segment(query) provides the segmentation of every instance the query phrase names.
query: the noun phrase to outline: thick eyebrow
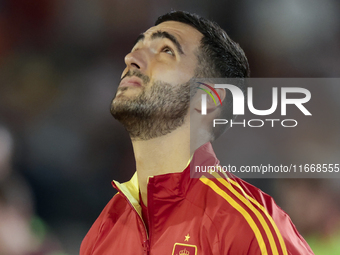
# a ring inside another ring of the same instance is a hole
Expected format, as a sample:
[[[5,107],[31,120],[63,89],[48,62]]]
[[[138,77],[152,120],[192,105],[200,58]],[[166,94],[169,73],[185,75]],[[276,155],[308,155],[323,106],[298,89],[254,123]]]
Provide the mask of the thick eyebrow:
[[[165,31],[157,31],[151,35],[151,39],[162,38],[166,38],[173,42],[175,45],[177,49],[177,50],[180,54],[184,54],[183,50],[182,49],[181,44],[180,44],[175,36]]]
[[[177,50],[180,54],[184,54],[181,44],[180,44],[175,36],[165,31],[156,31],[158,32],[154,32],[151,36],[151,40],[153,40],[159,38],[166,38],[168,39],[175,44]],[[143,41],[145,37],[145,35],[144,34],[140,34],[137,38],[134,45],[136,45],[139,41]]]

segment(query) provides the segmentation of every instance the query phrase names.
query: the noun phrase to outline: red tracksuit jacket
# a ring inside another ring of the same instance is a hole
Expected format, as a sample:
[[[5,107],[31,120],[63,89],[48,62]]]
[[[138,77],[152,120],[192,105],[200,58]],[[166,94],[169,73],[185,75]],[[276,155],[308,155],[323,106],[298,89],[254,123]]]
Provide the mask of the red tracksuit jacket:
[[[139,189],[136,173],[129,182],[123,183],[113,182],[113,186],[119,191],[111,200],[104,209],[89,231],[81,244],[80,255],[99,255],[114,254],[137,255],[142,254],[161,255],[191,255],[228,254],[235,255],[242,254],[297,255],[313,254],[309,246],[297,231],[287,214],[276,205],[272,198],[255,187],[234,176],[221,178],[207,174],[198,178],[190,178],[190,166],[182,172],[156,176],[149,179],[148,188],[148,219],[149,231],[147,231],[142,218],[141,207],[139,201]],[[219,163],[209,142],[196,151],[191,162],[197,165],[216,165]]]

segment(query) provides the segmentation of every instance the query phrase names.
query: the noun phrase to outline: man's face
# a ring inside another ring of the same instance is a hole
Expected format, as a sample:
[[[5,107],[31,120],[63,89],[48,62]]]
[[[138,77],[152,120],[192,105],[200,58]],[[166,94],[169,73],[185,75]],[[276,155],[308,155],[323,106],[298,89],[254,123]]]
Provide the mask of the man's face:
[[[123,123],[129,132],[132,138],[145,140],[169,133],[173,130],[182,125],[184,118],[188,111],[190,96],[190,87],[189,80],[194,76],[197,65],[197,54],[202,34],[191,26],[183,23],[172,21],[167,21],[149,29],[143,34],[139,36],[137,42],[130,53],[125,57],[126,67],[122,75],[122,79],[118,88],[117,93],[111,105],[111,112],[114,117]]]

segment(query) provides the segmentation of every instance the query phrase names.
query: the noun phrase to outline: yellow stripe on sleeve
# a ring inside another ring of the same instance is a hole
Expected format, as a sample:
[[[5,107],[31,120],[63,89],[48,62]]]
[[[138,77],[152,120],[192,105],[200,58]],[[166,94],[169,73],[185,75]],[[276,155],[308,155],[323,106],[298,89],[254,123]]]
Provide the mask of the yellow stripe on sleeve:
[[[260,231],[256,224],[252,218],[246,210],[241,206],[224,191],[220,188],[212,181],[207,178],[203,175],[200,179],[203,183],[211,188],[218,194],[222,197],[233,207],[239,212],[242,214],[242,215],[246,220],[253,231],[257,240],[258,244],[260,248],[261,252],[262,255],[268,255],[266,246]]]
[[[256,205],[267,217],[271,224],[278,238],[279,242],[281,246],[282,251],[284,255],[288,255],[288,254],[285,243],[279,230],[276,224],[271,216],[265,208],[256,200],[252,197],[247,194],[238,183],[230,178],[224,173],[223,174],[225,175],[229,182],[231,182],[231,183],[242,191],[243,195],[244,196],[248,199],[248,203],[250,201]],[[218,175],[218,180],[224,180],[224,182],[228,183],[225,179],[221,178],[222,177]],[[216,177],[216,176],[214,173],[213,175]],[[239,193],[235,190],[235,192]]]
[[[214,172],[212,173],[211,173],[220,183],[226,187],[239,199],[254,213],[260,222],[268,238],[273,255],[278,255],[278,252],[276,244],[271,231],[267,223],[260,212],[253,206],[253,204],[233,188],[231,184],[224,179],[215,172]]]

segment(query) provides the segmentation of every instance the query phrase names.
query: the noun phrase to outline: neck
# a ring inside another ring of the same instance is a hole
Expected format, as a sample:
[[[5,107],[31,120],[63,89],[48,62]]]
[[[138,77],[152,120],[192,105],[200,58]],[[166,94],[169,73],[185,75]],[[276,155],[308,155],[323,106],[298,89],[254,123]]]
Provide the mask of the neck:
[[[190,128],[185,124],[167,135],[144,141],[136,140],[132,140],[133,148],[135,157],[138,180],[142,199],[144,204],[147,205],[147,190],[148,178],[153,176],[170,173],[181,172],[185,169],[190,158]]]

